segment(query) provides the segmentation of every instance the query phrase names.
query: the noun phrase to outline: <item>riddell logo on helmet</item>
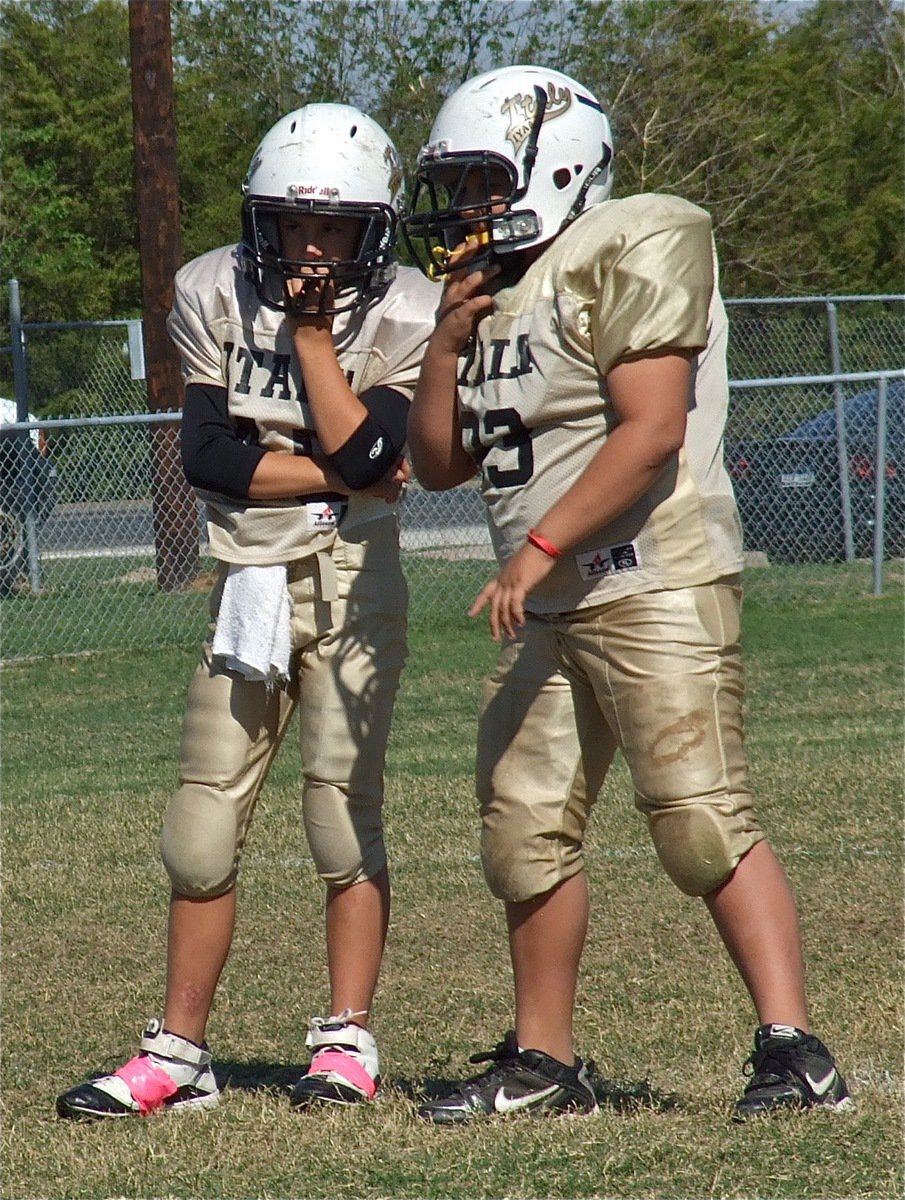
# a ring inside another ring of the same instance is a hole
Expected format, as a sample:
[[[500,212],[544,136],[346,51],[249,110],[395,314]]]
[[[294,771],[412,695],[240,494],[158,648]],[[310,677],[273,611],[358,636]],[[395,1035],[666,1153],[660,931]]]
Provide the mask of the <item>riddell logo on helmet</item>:
[[[338,190],[327,186],[294,184],[289,186],[287,190],[287,195],[289,199],[294,199],[315,196],[321,196],[327,198],[334,196],[338,194]]]
[[[530,134],[536,112],[537,100],[534,94],[527,95],[519,93],[506,99],[501,106],[501,113],[508,116],[510,124],[505,136],[512,144],[516,155]],[[547,85],[548,100],[542,123],[545,123],[563,114],[572,106],[572,94],[566,86],[558,87],[552,82]]]

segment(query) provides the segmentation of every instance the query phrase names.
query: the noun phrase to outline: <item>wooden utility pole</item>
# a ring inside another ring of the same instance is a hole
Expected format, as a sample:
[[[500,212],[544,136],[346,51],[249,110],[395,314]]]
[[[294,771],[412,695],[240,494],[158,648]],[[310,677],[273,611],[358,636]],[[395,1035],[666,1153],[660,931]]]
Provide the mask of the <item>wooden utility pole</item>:
[[[153,412],[181,408],[183,389],[178,357],[165,329],[165,321],[173,300],[173,277],[182,260],[173,86],[170,0],[129,0],[135,189],[141,271],[143,320],[146,352],[148,408]],[[151,426],[154,531],[158,586],[165,591],[176,591],[191,582],[198,573],[198,527],[196,499],[184,477],[179,454],[178,425],[166,424]]]

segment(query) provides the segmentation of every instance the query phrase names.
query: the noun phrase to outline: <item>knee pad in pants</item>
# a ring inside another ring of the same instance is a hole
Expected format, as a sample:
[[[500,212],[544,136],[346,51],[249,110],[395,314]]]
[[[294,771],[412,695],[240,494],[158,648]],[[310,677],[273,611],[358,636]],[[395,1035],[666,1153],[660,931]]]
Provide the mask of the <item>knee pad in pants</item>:
[[[231,797],[212,787],[196,783],[184,783],[173,796],[166,814],[160,843],[161,855],[174,891],[179,895],[195,898],[212,898],[228,891],[235,881],[238,868],[238,836],[235,805]]]
[[[318,874],[325,884],[338,888],[345,888],[374,877],[386,866],[387,859],[383,834],[381,804],[372,797],[363,797],[359,800],[330,783],[306,779],[303,803],[304,823],[309,847]]]
[[[725,882],[743,857],[764,836],[752,814],[749,795],[738,798],[727,797],[722,805],[694,800],[678,802],[653,809],[645,804],[650,833],[662,866],[679,889],[690,896],[704,896]]]

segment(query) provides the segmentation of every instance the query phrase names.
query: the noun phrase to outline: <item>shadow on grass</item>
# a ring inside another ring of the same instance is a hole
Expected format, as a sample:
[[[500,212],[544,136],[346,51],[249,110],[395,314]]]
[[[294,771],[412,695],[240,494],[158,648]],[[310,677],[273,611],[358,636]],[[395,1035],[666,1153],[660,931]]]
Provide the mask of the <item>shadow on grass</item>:
[[[245,1062],[230,1060],[219,1060],[214,1063],[214,1071],[218,1085],[222,1089],[254,1092],[265,1091],[288,1095],[307,1068],[307,1063],[297,1065],[254,1060]]]
[[[664,1092],[652,1085],[647,1079],[634,1082],[596,1079],[592,1081],[599,1106],[615,1111],[628,1113],[643,1110],[659,1112],[670,1112],[682,1108],[679,1098],[674,1094]]]
[[[308,1066],[258,1061],[238,1062],[231,1059],[215,1063],[215,1073],[220,1089],[256,1092],[271,1092],[277,1095],[288,1095]],[[630,1113],[640,1111],[669,1112],[681,1108],[678,1097],[655,1088],[648,1080],[632,1081],[605,1080],[597,1076],[592,1081],[599,1107],[615,1112]],[[394,1077],[385,1080],[385,1086],[394,1088],[415,1105],[446,1095],[463,1081],[459,1079],[432,1077],[417,1079]]]

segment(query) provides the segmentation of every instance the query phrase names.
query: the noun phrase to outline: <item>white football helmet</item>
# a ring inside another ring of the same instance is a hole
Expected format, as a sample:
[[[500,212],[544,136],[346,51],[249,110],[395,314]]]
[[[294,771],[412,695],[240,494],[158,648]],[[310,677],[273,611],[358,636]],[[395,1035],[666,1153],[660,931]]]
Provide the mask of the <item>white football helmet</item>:
[[[403,164],[391,140],[378,124],[356,108],[339,104],[310,104],[282,117],[265,135],[252,158],[243,186],[242,217],[245,267],[263,303],[282,311],[294,311],[294,303],[285,282],[314,270],[320,277],[328,270],[332,288],[322,290],[321,311],[329,313],[347,311],[382,295],[395,275],[395,246],[398,216],[403,212]],[[288,212],[322,214],[358,222],[361,228],[353,258],[337,261],[291,259],[282,253],[279,216]]]
[[[609,122],[599,102],[586,87],[558,71],[532,65],[517,65],[484,73],[461,86],[443,105],[432,127],[428,143],[420,152],[413,198],[403,226],[406,239],[421,268],[431,276],[444,273],[449,251],[462,242],[467,231],[475,226],[491,235],[488,254],[505,254],[549,241],[583,210],[608,198],[612,187],[613,142]],[[508,194],[500,197],[500,179],[508,179]],[[484,202],[474,200],[482,192]]]

